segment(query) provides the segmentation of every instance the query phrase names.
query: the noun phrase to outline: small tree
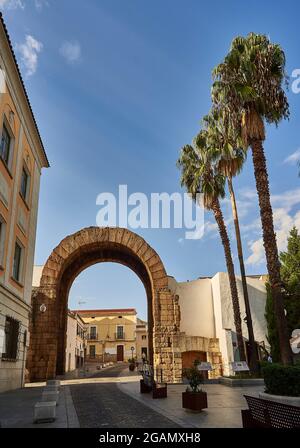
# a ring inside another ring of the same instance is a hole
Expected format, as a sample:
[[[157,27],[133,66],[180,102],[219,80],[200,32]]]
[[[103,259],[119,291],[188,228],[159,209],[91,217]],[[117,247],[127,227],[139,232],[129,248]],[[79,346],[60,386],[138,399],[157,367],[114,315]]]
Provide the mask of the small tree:
[[[300,328],[300,236],[296,227],[293,227],[288,238],[287,251],[280,254],[281,270],[281,276],[285,286],[284,305],[286,312],[287,323],[289,334],[290,335],[295,328]],[[275,362],[280,361],[279,341],[274,312],[273,309],[273,300],[270,286],[267,282],[266,286],[267,290],[267,297],[265,313],[268,331],[268,341],[271,347],[271,356]]]
[[[285,309],[287,313],[287,322],[290,335],[295,328],[300,328],[300,236],[296,227],[294,226],[291,230],[288,240],[287,251],[280,254],[281,268],[281,274],[286,290],[285,305]]]
[[[187,379],[189,383],[190,388],[191,388],[193,393],[200,392],[201,392],[201,390],[200,385],[204,382],[203,378],[203,374],[199,371],[197,367],[200,362],[201,361],[195,360],[194,363],[193,367],[183,369],[183,377]]]

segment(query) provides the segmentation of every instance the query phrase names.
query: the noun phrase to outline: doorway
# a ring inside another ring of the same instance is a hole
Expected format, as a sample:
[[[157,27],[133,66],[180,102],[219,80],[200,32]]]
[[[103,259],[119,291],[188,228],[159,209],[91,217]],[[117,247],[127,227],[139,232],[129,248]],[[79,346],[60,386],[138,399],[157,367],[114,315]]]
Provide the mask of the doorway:
[[[122,345],[117,345],[117,362],[121,362],[124,361],[124,346]]]
[[[202,351],[187,351],[182,353],[182,368],[189,368],[193,367],[195,360],[197,360],[201,362],[207,362],[207,356],[206,352]],[[208,372],[206,371],[202,371],[203,376],[206,380],[208,377]]]

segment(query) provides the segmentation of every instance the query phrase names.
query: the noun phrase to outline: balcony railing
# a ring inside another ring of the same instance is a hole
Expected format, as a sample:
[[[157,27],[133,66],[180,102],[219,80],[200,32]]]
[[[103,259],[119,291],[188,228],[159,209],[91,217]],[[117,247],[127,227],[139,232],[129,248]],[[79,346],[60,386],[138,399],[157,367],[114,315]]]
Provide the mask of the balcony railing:
[[[88,339],[91,340],[98,340],[98,333],[90,333],[92,334],[88,334]]]
[[[118,340],[124,340],[125,338],[125,334],[124,332],[120,333],[122,332],[118,333],[119,332],[115,333],[115,339]]]

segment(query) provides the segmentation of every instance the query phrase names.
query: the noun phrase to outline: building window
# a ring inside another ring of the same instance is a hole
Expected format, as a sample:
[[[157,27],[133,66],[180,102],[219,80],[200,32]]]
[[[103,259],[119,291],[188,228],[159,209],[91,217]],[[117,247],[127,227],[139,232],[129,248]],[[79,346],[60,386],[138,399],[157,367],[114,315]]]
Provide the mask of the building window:
[[[95,358],[96,352],[96,346],[94,345],[90,345],[89,348],[89,354],[90,358]]]
[[[3,349],[2,358],[13,360],[17,360],[18,348],[19,330],[20,326],[20,322],[17,320],[7,316],[5,323],[5,337]]]
[[[90,339],[97,339],[97,331],[96,333],[97,328],[96,326],[92,326],[91,328],[90,326]]]
[[[124,337],[124,327],[122,326],[117,326],[117,339],[123,339]]]
[[[22,273],[22,261],[23,249],[21,245],[17,242],[15,244],[15,250],[13,262],[13,278],[18,281],[22,280],[21,279]]]
[[[20,192],[21,195],[24,200],[27,201],[28,199],[29,185],[29,181],[30,177],[28,172],[26,168],[24,167],[23,167],[21,179]]]
[[[11,141],[11,137],[9,132],[4,123],[3,125],[2,134],[1,138],[0,147],[0,156],[7,166],[9,165],[10,157]]]
[[[4,259],[5,241],[6,227],[6,223],[0,214],[0,265],[3,265]]]
[[[147,336],[146,335],[142,335],[142,340],[146,340]]]

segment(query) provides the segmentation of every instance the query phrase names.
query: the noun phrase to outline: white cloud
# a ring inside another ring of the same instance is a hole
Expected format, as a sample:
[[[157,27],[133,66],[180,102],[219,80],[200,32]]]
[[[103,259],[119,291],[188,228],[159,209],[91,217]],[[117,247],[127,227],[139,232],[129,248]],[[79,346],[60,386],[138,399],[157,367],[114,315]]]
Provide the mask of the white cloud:
[[[65,41],[61,46],[59,52],[60,50],[60,53],[69,63],[73,63],[79,60],[81,56],[81,48],[80,44],[76,41]]]
[[[16,51],[20,54],[22,63],[26,70],[26,76],[31,76],[36,72],[38,60],[38,54],[43,50],[43,44],[35,39],[32,35],[26,35],[25,42],[21,44],[16,44]]]
[[[279,194],[272,195],[271,198],[272,205],[280,205],[284,204],[284,207],[289,210],[292,207],[299,203],[300,203],[300,188],[292,190],[289,190],[283,193]]]
[[[288,156],[284,161],[284,163],[287,163],[293,165],[298,164],[296,163],[300,161],[300,148],[298,148],[295,152]]]
[[[265,255],[263,243],[263,239],[261,238],[255,241],[250,241],[248,245],[251,252],[251,255],[246,259],[245,264],[248,265],[258,265],[262,264],[265,260]]]
[[[0,8],[4,10],[11,10],[20,8],[21,9],[25,9],[25,0],[0,0]],[[49,4],[48,0],[32,0],[34,5],[37,10],[41,10],[44,6],[49,6]]]
[[[49,4],[47,0],[34,0],[34,3],[37,10],[41,10],[44,6],[49,6]]]
[[[0,0],[0,8],[5,9],[15,9],[19,8],[24,9],[25,7],[24,1],[22,0]]]
[[[287,245],[287,238],[292,227],[295,226],[300,230],[300,211],[298,210],[293,213],[292,210],[295,205],[300,204],[300,189],[295,189],[271,197],[271,204],[281,206],[273,208],[273,215],[274,227],[276,234],[277,244],[279,252],[285,250]],[[250,254],[246,261],[246,265],[259,265],[265,263],[265,253],[262,236],[259,238],[248,243]],[[249,226],[258,226],[259,224],[257,219],[247,225]]]

